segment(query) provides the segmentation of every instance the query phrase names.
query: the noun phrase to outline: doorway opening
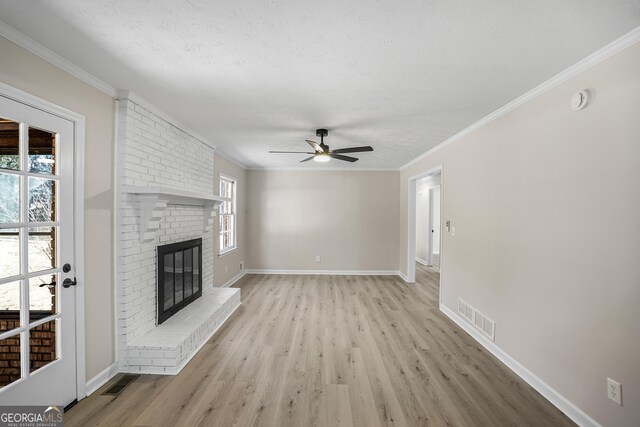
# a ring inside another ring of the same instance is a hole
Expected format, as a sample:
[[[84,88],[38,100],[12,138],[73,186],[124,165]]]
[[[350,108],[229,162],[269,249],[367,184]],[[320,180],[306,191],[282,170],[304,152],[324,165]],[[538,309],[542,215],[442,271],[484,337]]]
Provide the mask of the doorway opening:
[[[416,274],[422,280],[433,282],[439,289],[439,301],[442,301],[442,292],[440,288],[442,263],[442,226],[443,174],[442,165],[431,170],[409,178],[408,187],[408,217],[407,282],[416,283]]]
[[[440,237],[440,174],[437,174],[417,180],[416,187],[416,252],[415,261],[424,266],[432,267],[435,271],[439,271]]]

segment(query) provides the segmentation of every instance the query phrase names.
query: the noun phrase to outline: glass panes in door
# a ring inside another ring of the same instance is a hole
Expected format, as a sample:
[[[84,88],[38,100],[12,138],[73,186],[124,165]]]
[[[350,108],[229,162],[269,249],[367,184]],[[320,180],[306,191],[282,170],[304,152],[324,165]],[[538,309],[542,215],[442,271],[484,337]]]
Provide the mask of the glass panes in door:
[[[14,121],[0,117],[0,169],[19,170],[20,168],[19,148],[20,144],[20,124]]]
[[[58,236],[60,228],[58,217],[59,179],[57,169],[57,133],[30,126],[26,123],[0,117],[0,389],[47,365],[59,357],[59,320],[60,314],[58,296],[61,288],[59,278],[61,270],[58,259]],[[19,345],[26,342],[27,347]]]

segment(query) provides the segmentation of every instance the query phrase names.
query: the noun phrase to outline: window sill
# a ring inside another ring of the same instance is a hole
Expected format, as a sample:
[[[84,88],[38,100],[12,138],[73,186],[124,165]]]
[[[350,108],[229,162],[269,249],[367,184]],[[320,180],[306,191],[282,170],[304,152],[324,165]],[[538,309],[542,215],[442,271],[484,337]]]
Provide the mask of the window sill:
[[[226,249],[225,251],[221,252],[219,252],[218,256],[219,258],[232,253],[236,251],[237,249],[237,247],[232,247],[234,248]]]

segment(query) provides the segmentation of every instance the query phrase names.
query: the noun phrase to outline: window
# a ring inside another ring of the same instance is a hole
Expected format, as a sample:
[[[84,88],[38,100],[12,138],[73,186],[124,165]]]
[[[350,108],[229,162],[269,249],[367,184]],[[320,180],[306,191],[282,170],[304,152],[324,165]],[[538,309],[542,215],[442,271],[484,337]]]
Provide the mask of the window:
[[[235,249],[236,245],[236,180],[230,177],[220,175],[220,196],[229,199],[229,201],[222,202],[219,207],[219,254]]]

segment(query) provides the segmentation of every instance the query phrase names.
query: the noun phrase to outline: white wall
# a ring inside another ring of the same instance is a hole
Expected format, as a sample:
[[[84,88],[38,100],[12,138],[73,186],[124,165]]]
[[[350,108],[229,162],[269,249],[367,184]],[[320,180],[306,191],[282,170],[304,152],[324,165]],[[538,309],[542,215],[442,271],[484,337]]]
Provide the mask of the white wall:
[[[247,267],[253,269],[326,270],[361,270],[398,271],[399,172],[317,171],[263,171],[249,170],[247,174],[249,203],[247,213]],[[315,263],[316,254],[321,256],[321,263]]]
[[[457,235],[443,234],[442,296],[444,305],[455,312],[458,296],[496,322],[495,344],[603,426],[637,426],[640,419],[640,267],[640,44],[636,44],[404,169],[401,175],[401,268],[407,269],[407,198],[408,178],[442,164],[443,170],[444,219],[452,222]],[[593,102],[584,110],[576,112],[568,107],[572,94],[585,87],[594,92]],[[606,377],[622,382],[624,407],[607,400]]]
[[[113,254],[112,237],[113,211],[113,163],[114,99],[79,80],[4,38],[0,36],[0,81],[48,101],[83,115],[86,119],[85,152],[85,229],[84,233],[85,255],[85,288],[86,378],[91,379],[114,362]]]

